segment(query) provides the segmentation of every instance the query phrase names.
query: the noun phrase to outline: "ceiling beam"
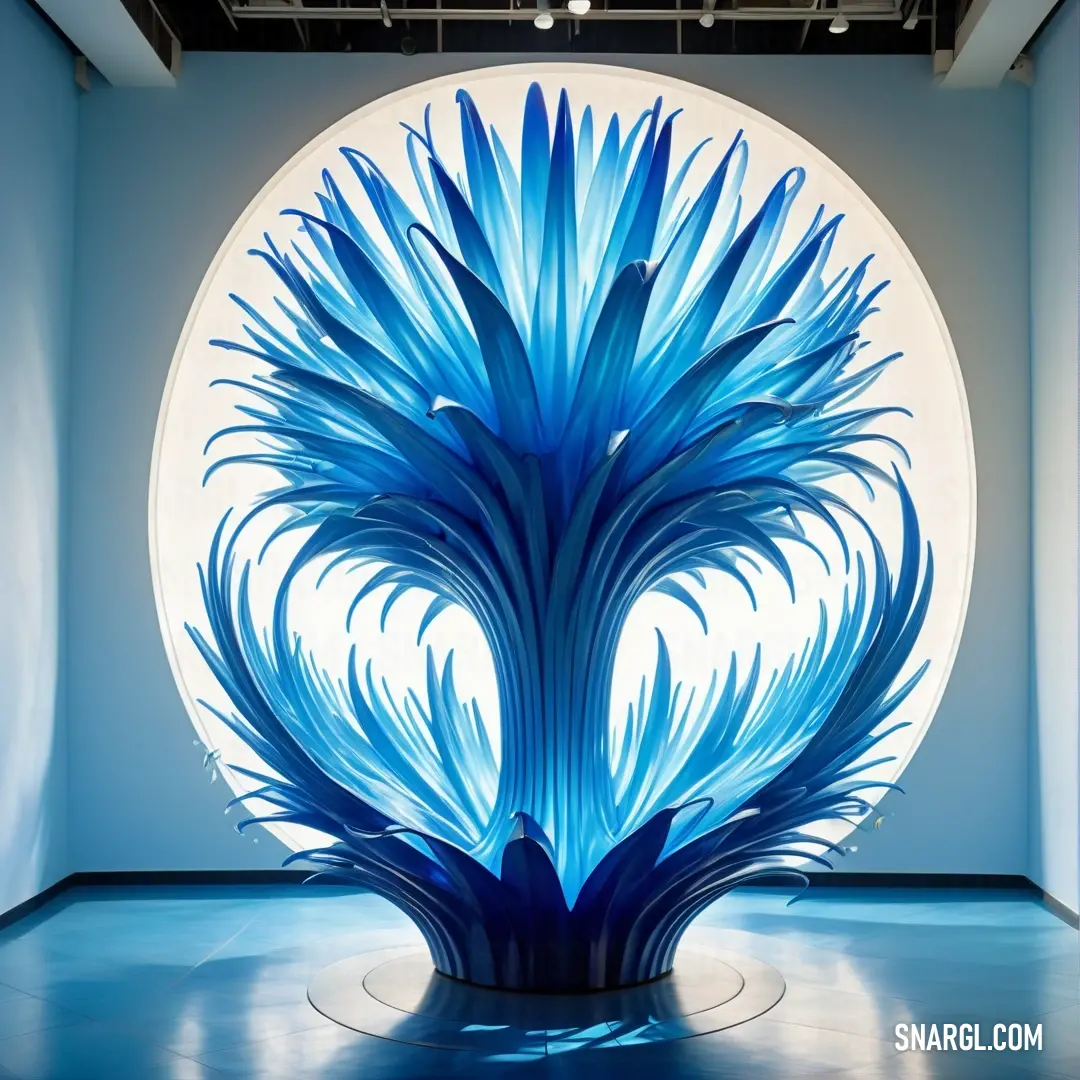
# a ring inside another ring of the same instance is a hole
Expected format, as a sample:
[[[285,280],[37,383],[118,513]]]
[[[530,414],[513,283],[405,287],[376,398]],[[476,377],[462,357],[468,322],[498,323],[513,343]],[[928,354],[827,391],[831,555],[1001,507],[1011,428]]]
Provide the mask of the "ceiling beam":
[[[146,24],[158,39],[158,50],[136,23],[121,0],[36,0],[43,10],[109,83],[118,86],[166,87],[175,85],[176,80],[173,72],[179,52],[178,45],[150,0],[144,0],[147,15]]]
[[[230,10],[236,20],[263,20],[298,19],[306,21],[378,21],[383,19],[381,5],[358,7],[305,6],[299,9],[281,5],[241,5],[234,2]],[[390,16],[413,20],[506,21],[534,21],[536,6],[493,8],[403,7],[399,0],[397,6],[387,4]],[[564,9],[552,7],[551,14],[556,19],[595,21],[697,21],[703,11],[698,2],[689,8],[598,8],[595,4],[586,16],[575,16]],[[713,12],[716,21],[773,22],[832,21],[837,16],[837,10],[785,7],[722,9],[717,6]],[[902,17],[894,0],[862,0],[859,10],[843,10],[848,22],[899,22]]]
[[[942,81],[947,88],[993,88],[1001,82],[1038,28],[1055,6],[1056,0],[973,0],[958,29],[952,64]]]

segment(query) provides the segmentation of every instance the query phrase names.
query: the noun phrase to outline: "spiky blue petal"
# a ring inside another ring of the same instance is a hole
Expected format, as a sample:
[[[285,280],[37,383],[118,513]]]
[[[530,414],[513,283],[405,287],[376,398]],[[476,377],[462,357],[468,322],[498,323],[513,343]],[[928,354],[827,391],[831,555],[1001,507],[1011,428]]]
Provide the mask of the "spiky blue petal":
[[[262,362],[245,387],[242,421],[211,440],[249,439],[211,464],[208,474],[239,461],[272,467],[281,481],[234,526],[222,521],[201,574],[208,631],[189,630],[234,708],[215,712],[266,764],[256,795],[275,809],[267,820],[309,825],[336,841],[303,857],[387,896],[418,923],[441,971],[486,984],[550,989],[616,986],[663,973],[689,920],[724,892],[826,842],[806,832],[811,823],[865,814],[865,763],[921,671],[897,685],[923,625],[934,568],[902,477],[861,455],[875,441],[904,461],[904,447],[874,428],[884,411],[857,402],[893,357],[865,363],[861,327],[884,283],[867,284],[869,261],[829,279],[826,266],[841,219],[819,211],[801,239],[785,233],[804,173],[791,169],[744,222],[741,189],[749,148],[740,133],[698,192],[683,193],[691,159],[672,161],[674,123],[659,100],[624,134],[616,116],[601,126],[588,108],[576,123],[565,91],[552,111],[536,84],[525,99],[521,148],[516,158],[459,91],[463,176],[452,177],[437,152],[429,122],[404,134],[415,191],[398,191],[363,151],[341,150],[369,205],[359,215],[328,171],[314,211],[287,210],[300,229],[289,251],[268,237],[257,252],[285,289],[276,312],[259,312],[239,297],[247,341],[216,343]],[[621,633],[637,601],[654,591],[678,601],[707,628],[697,589],[709,571],[727,574],[756,601],[751,566],[778,574],[798,597],[790,553],[799,544],[829,558],[806,534],[814,519],[836,536],[851,583],[832,626],[822,605],[818,632],[779,670],[728,668],[697,702],[673,682],[668,646],[658,635],[656,665],[616,740],[610,721],[612,676]],[[299,573],[341,565],[379,564],[351,603],[386,587],[381,618],[413,588],[431,595],[416,638],[449,606],[469,612],[483,632],[495,668],[501,747],[497,758],[476,705],[458,700],[451,654],[440,666],[429,651],[425,683],[398,702],[353,649],[345,679],[331,679],[288,626],[288,594]],[[268,633],[252,619],[249,566],[236,566],[237,541],[255,517],[273,506],[290,513],[271,538],[299,529],[304,539],[280,584]],[[846,475],[900,503],[904,532],[900,564],[890,567],[879,539],[830,481]],[[860,535],[873,555],[868,562],[851,544]]]

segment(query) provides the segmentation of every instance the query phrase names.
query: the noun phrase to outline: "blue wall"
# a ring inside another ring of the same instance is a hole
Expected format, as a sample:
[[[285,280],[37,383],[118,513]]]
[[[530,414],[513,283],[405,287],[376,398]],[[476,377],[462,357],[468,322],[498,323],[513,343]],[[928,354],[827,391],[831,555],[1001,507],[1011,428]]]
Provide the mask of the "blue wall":
[[[1080,321],[1078,315],[1080,212],[1080,0],[1069,0],[1039,41],[1031,103],[1031,270],[1033,438],[1033,529],[1034,657],[1031,761],[1030,877],[1076,912],[1080,910],[1080,747],[1078,741],[1080,650],[1078,643],[1080,540],[1078,533],[1078,365],[1080,361]]]
[[[155,422],[168,367],[186,312],[217,247],[249,200],[283,162],[330,123],[377,96],[421,79],[510,57],[192,54],[174,91],[95,89],[82,103],[72,415],[71,565],[69,579],[72,845],[79,869],[230,867],[276,864],[283,851],[266,837],[258,847],[231,832],[222,785],[209,786],[158,635],[147,549],[147,492]],[[645,66],[721,90],[777,118],[815,143],[853,176],[897,227],[931,282],[956,342],[970,399],[980,483],[976,571],[966,636],[937,720],[905,775],[907,797],[890,797],[887,827],[864,838],[846,869],[1021,873],[1027,870],[1030,557],[1027,91],[1012,82],[993,92],[946,93],[932,83],[925,57],[603,57],[603,62]]]
[[[0,0],[0,443],[0,499],[5,523],[0,535],[0,829],[0,912],[46,887],[66,872],[66,795],[63,696],[59,674],[62,648],[61,534],[72,270],[78,109],[72,56],[21,0]]]

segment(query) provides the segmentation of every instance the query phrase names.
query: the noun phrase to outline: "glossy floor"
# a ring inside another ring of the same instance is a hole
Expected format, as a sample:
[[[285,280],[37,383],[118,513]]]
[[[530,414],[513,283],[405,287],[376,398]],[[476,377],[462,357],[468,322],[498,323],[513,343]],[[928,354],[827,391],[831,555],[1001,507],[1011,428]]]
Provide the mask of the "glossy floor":
[[[407,922],[390,906],[371,896],[339,889],[284,887],[99,889],[74,891],[0,934],[0,1076],[32,1080],[207,1080],[217,1077],[307,1080],[518,1077],[602,1080],[654,1077],[664,1080],[755,1080],[809,1076],[848,1080],[983,1080],[1080,1077],[1080,942],[1077,934],[1025,894],[961,892],[817,889],[789,908],[789,893],[743,889],[706,912],[691,933],[700,942],[759,958],[780,969],[788,983],[785,997],[769,1014],[727,1031],[673,1043],[592,1050],[549,1041],[547,1055],[467,1054],[410,1046],[355,1034],[320,1017],[305,1000],[307,983],[321,967],[348,955],[416,940]],[[897,1052],[893,1042],[896,1023],[981,1023],[983,1043],[995,1022],[1042,1023],[1041,1052]]]

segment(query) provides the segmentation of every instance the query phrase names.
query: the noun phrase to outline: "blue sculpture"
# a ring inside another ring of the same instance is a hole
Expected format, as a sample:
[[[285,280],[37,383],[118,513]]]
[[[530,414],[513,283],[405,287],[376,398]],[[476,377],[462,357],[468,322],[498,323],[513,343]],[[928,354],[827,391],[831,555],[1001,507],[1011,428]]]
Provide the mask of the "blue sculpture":
[[[291,251],[256,250],[288,294],[271,316],[234,297],[246,315],[247,342],[214,342],[257,357],[265,371],[245,381],[244,421],[214,437],[256,434],[259,446],[214,461],[209,473],[239,461],[272,467],[282,481],[236,523],[222,520],[201,573],[208,632],[187,627],[234,709],[211,708],[267,765],[253,794],[277,808],[267,820],[305,825],[335,838],[332,846],[293,855],[388,898],[419,926],[439,972],[489,987],[589,991],[628,985],[667,973],[685,927],[721,894],[767,873],[806,881],[785,859],[815,845],[819,864],[842,849],[807,832],[810,823],[866,816],[870,750],[897,726],[888,720],[926,668],[897,685],[925,618],[934,566],[903,479],[859,454],[864,443],[885,442],[903,462],[904,447],[873,429],[885,409],[857,406],[858,397],[895,357],[859,363],[860,327],[885,284],[867,284],[868,259],[830,282],[822,278],[840,219],[818,216],[777,267],[776,254],[803,172],[789,171],[741,226],[739,192],[749,150],[740,132],[702,188],[684,201],[685,175],[701,147],[672,163],[673,115],[664,116],[660,99],[625,133],[614,116],[601,135],[587,106],[575,125],[565,91],[551,117],[538,84],[527,93],[519,162],[459,91],[463,177],[447,174],[429,122],[404,134],[417,191],[398,192],[363,151],[342,149],[385,235],[375,239],[327,171],[317,214],[292,209],[301,229]],[[753,573],[777,573],[797,592],[785,547],[811,544],[803,524],[813,517],[835,533],[851,582],[835,627],[822,611],[817,635],[779,672],[729,670],[696,706],[680,704],[662,635],[650,689],[632,709],[617,745],[610,724],[612,674],[620,635],[632,606],[651,589],[680,601],[705,625],[694,591],[712,570],[731,575],[754,600]],[[432,594],[418,634],[452,604],[475,618],[491,651],[498,688],[501,761],[497,761],[476,704],[458,700],[451,653],[440,668],[429,653],[426,686],[401,705],[353,655],[346,682],[337,684],[308,656],[287,622],[289,587],[303,567],[379,563],[352,603],[388,586],[382,617],[411,588]],[[278,591],[271,627],[257,626],[250,609],[248,565],[237,565],[236,538],[268,507],[289,508],[285,530],[303,529],[305,539]],[[828,482],[843,473],[902,508],[902,558],[892,567],[866,521]],[[713,223],[727,223],[726,236],[702,253]],[[869,561],[848,545],[853,531],[865,536]]]

